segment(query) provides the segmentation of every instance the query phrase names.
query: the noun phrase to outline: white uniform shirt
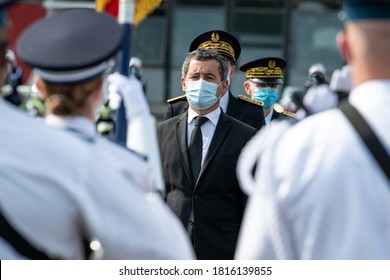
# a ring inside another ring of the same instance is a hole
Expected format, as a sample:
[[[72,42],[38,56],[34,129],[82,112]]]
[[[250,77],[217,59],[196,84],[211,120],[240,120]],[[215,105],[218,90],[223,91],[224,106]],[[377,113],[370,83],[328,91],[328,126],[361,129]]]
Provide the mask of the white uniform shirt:
[[[250,149],[252,154],[261,153],[254,182],[250,182],[243,173],[239,174],[241,184],[246,182],[246,191],[251,194],[247,206],[235,256],[238,259],[272,259],[276,258],[299,259],[390,259],[390,183],[350,123],[337,108],[309,117],[287,130],[285,122],[272,124],[253,138],[244,149]],[[349,100],[360,112],[377,135],[387,151],[390,153],[390,131],[389,127],[390,113],[390,80],[366,82],[352,91]],[[247,151],[247,158],[239,158],[239,165],[243,165],[251,156]]]
[[[121,169],[130,179],[135,181],[136,185],[148,192],[156,191],[156,188],[150,175],[152,172],[152,166],[145,160],[140,157],[140,156],[133,153],[129,150],[103,137],[96,135],[96,128],[94,123],[86,117],[77,116],[73,117],[61,117],[54,115],[49,115],[45,117],[45,123],[56,128],[68,130],[78,133],[95,140],[101,148],[99,149],[106,151],[111,154],[115,155],[115,159],[121,167]]]
[[[105,259],[186,259],[194,257],[192,247],[182,226],[166,205],[157,200],[148,199],[145,194],[122,174],[121,167],[113,156],[100,149],[98,144],[82,140],[68,132],[56,130],[28,117],[0,100],[0,182],[0,207],[3,214],[19,233],[37,248],[49,255],[67,259],[77,259],[82,257],[81,232],[83,228],[102,243]],[[0,237],[0,259],[16,259],[23,258]]]

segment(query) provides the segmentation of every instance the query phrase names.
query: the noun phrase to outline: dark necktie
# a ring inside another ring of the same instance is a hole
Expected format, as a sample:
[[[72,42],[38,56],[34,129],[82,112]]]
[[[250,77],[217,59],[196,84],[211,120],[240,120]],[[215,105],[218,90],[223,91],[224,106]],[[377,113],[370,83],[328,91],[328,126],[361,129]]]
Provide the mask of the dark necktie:
[[[208,121],[208,117],[202,117],[198,116],[196,117],[195,118],[195,125],[192,131],[189,146],[189,153],[194,181],[196,183],[197,180],[200,172],[201,166],[202,154],[203,140],[202,136],[201,127],[204,123]]]

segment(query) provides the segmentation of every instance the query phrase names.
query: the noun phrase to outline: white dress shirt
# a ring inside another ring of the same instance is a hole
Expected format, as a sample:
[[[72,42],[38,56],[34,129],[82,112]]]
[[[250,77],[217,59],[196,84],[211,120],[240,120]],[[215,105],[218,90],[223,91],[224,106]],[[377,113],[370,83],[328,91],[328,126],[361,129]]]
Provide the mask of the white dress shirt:
[[[201,126],[202,136],[203,140],[202,157],[202,165],[207,153],[214,134],[219,118],[221,113],[221,109],[218,107],[217,109],[203,116],[208,118],[208,121]],[[188,113],[187,138],[187,144],[189,147],[189,143],[191,138],[191,134],[195,124],[195,122],[194,118],[198,116],[198,114],[194,112],[191,108],[188,109]]]
[[[244,149],[250,151],[244,159],[240,157],[238,165],[242,165],[249,161],[252,154],[259,154],[255,179],[252,183],[241,168],[238,177],[241,183],[247,185],[246,191],[251,194],[247,206],[235,256],[238,259],[273,259],[277,258],[300,259],[390,259],[390,183],[352,126],[339,109],[333,109],[309,117],[290,128],[283,122],[272,123],[254,137]],[[351,92],[349,101],[363,116],[378,137],[389,154],[390,152],[390,131],[389,127],[390,111],[388,107],[390,103],[390,80],[377,80],[362,84]]]

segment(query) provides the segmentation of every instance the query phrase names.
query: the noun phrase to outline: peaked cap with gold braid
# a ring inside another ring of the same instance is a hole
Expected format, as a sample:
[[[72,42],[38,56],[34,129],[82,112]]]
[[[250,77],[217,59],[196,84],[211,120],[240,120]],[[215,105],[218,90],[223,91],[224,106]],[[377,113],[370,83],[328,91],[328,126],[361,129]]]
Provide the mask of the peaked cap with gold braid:
[[[213,49],[222,55],[230,59],[235,63],[241,52],[241,47],[239,42],[236,37],[229,33],[225,31],[219,30],[212,30],[200,34],[194,38],[190,45],[189,50],[191,52],[199,48]]]
[[[242,65],[239,69],[245,73],[246,78],[258,83],[273,84],[283,84],[283,75],[282,70],[286,68],[287,63],[284,59],[276,57],[266,57],[258,59],[246,63]]]

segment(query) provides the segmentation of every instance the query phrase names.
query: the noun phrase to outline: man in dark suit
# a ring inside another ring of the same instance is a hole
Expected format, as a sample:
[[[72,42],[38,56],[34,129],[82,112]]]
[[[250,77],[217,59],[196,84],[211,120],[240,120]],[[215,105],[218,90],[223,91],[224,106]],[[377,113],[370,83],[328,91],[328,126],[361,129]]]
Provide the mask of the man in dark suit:
[[[287,63],[284,59],[276,57],[265,57],[250,61],[242,65],[239,69],[244,72],[247,80],[245,81],[243,85],[246,92],[253,100],[263,103],[263,107],[265,122],[268,125],[273,120],[279,120],[283,119],[296,118],[295,114],[285,109],[278,103],[279,99],[279,95],[278,91],[280,86],[283,85],[283,74],[282,70],[286,68]]]
[[[203,33],[194,38],[189,48],[190,52],[200,48],[213,49],[223,56],[226,60],[229,68],[227,78],[229,84],[236,71],[236,63],[241,51],[241,47],[239,41],[231,34],[227,32],[219,30],[212,30]],[[262,107],[259,106],[259,102],[255,102],[246,96],[240,95],[236,98],[227,88],[220,100],[220,105],[223,111],[229,115],[257,129],[259,129],[265,124]],[[186,96],[182,95],[168,100],[168,107],[164,118],[165,120],[177,115],[181,114],[188,109],[188,104]]]
[[[256,133],[256,129],[225,114],[220,108],[219,99],[228,88],[228,83],[226,79],[228,69],[224,58],[215,51],[207,49],[197,49],[187,55],[183,65],[181,83],[189,103],[189,108],[186,112],[157,124],[157,129],[167,196],[167,203],[173,211],[180,219],[190,235],[198,259],[233,259],[240,226],[246,201],[246,197],[240,189],[236,175],[236,163],[241,150],[249,139]],[[201,136],[199,154],[198,171],[194,168],[197,164],[196,157],[192,152],[192,141],[198,117],[203,117],[206,123],[200,124]]]

